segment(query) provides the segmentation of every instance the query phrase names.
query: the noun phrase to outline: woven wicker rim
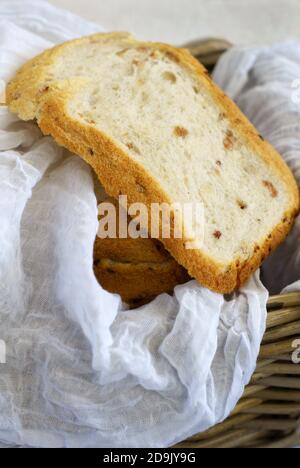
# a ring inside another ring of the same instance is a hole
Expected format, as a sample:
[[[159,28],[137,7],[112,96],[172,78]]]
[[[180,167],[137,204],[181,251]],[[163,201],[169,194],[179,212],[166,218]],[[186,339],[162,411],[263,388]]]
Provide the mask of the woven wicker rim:
[[[300,350],[300,293],[293,293],[284,295],[271,297],[268,303],[268,309],[267,328],[261,348],[256,371],[242,398],[229,418],[224,422],[204,433],[199,434],[177,446],[179,448],[248,448],[252,447],[265,448],[285,448],[300,445],[300,364],[293,363],[293,355],[297,350],[295,346],[297,340],[297,346]]]

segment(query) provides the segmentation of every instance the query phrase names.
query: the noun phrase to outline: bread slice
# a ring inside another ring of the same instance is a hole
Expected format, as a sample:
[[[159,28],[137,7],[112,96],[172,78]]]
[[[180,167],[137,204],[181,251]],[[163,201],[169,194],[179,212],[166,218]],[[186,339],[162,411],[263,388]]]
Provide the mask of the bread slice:
[[[122,298],[122,300],[132,306],[135,306],[149,302],[155,297],[163,293],[172,294],[174,289],[177,285],[183,284],[189,281],[189,276],[185,269],[178,264],[173,258],[159,263],[144,262],[134,263],[117,261],[113,261],[107,258],[99,260],[96,253],[94,264],[94,271],[96,277],[103,288],[110,292],[119,294]]]
[[[173,259],[165,249],[162,243],[156,239],[139,237],[134,239],[129,237],[125,238],[121,238],[119,230],[120,210],[121,208],[124,212],[124,208],[119,206],[118,200],[108,196],[95,177],[94,178],[94,185],[98,206],[102,203],[108,203],[114,206],[116,214],[116,237],[112,238],[108,237],[104,238],[97,237],[94,250],[97,259],[110,259],[111,261],[136,264],[141,263],[162,263]],[[125,220],[127,217],[127,225],[130,223],[131,219],[125,211]],[[101,218],[99,214],[99,222]]]
[[[100,284],[109,292],[120,294],[123,300],[133,307],[149,302],[156,296],[163,293],[168,293],[172,294],[175,287],[180,284],[187,282],[191,279],[186,270],[176,262],[164,248],[163,244],[157,240],[149,238],[139,238],[135,239],[129,238],[121,239],[117,228],[117,238],[104,238],[97,237],[94,246],[94,272]],[[112,203],[115,207],[118,221],[120,208],[116,200],[108,197],[99,184],[95,179],[95,190],[98,203],[104,202]],[[127,216],[127,222],[132,221]]]
[[[11,110],[25,120],[36,119],[42,131],[53,136],[57,142],[83,157],[94,169],[110,196],[117,197],[120,193],[128,195],[129,203],[144,202],[150,211],[150,203],[201,203],[205,211],[204,240],[200,248],[191,251],[185,248],[193,230],[190,225],[184,224],[184,239],[162,239],[167,250],[203,285],[217,292],[228,293],[241,285],[269,254],[286,237],[299,210],[299,192],[292,174],[277,152],[262,138],[239,110],[212,81],[207,72],[187,51],[161,44],[140,42],[125,33],[96,34],[66,43],[47,51],[23,66],[7,87],[7,100]]]

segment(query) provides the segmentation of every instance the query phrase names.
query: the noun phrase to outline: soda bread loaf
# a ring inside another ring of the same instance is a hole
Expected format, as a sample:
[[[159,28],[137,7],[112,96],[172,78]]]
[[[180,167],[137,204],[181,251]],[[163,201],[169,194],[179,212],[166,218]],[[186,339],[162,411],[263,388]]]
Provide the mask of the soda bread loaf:
[[[187,51],[162,44],[141,42],[124,33],[110,33],[91,36],[68,42],[45,52],[22,67],[7,87],[7,101],[11,110],[25,120],[36,119],[43,133],[52,135],[58,143],[81,156],[93,167],[106,190],[113,197],[126,193],[129,203],[144,202],[150,211],[151,203],[182,203],[200,204],[204,207],[205,222],[203,239],[194,238],[192,226],[185,222],[183,239],[162,239],[166,248],[179,263],[204,286],[221,293],[229,293],[241,285],[271,252],[285,239],[299,210],[299,192],[292,174],[278,153],[263,139],[231,100],[213,83],[206,70]],[[199,241],[199,247],[193,251],[186,248],[188,240]]]
[[[132,239],[130,238],[121,239],[119,235],[119,230],[117,229],[117,238],[96,238],[94,249],[94,269],[95,275],[103,288],[110,292],[120,294],[123,300],[133,307],[150,302],[153,297],[163,293],[172,293],[176,286],[183,283],[188,282],[190,278],[186,270],[176,262],[164,248],[164,247],[157,239],[143,238]],[[106,194],[99,188],[99,184],[95,180],[95,190],[98,202],[111,202],[115,207],[117,215],[117,227],[118,227],[120,205],[114,199],[108,198]],[[127,220],[129,223],[130,219],[128,216]]]

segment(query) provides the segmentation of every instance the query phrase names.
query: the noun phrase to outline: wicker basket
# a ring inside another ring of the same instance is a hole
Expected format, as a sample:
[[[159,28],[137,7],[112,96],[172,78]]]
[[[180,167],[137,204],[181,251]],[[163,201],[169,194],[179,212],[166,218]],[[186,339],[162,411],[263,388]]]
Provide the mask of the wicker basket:
[[[300,365],[293,362],[293,354],[295,350],[296,340],[300,340],[300,293],[271,297],[268,304],[268,313],[267,328],[261,348],[256,370],[249,385],[246,389],[244,395],[229,418],[224,422],[204,433],[199,434],[177,446],[179,448],[283,448],[300,445]],[[220,56],[232,45],[226,41],[217,39],[210,39],[205,41],[199,41],[185,45],[205,66],[211,70]]]
[[[293,356],[296,339],[300,340],[300,292],[288,295],[274,296],[269,299],[267,328],[262,345],[256,371],[242,398],[229,418],[224,422],[216,426],[205,433],[199,434],[177,446],[181,448],[282,448],[300,445],[300,364],[293,363]]]

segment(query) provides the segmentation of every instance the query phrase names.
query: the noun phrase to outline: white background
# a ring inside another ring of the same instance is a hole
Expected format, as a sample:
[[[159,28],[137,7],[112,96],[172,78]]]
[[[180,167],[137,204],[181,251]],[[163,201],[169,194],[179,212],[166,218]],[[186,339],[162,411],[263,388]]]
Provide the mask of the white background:
[[[102,25],[108,30],[127,30],[136,34],[139,38],[165,41],[178,45],[192,39],[209,36],[216,36],[226,38],[237,44],[269,43],[292,36],[300,38],[300,0],[50,0],[50,3],[63,7],[88,19],[97,22]]]

